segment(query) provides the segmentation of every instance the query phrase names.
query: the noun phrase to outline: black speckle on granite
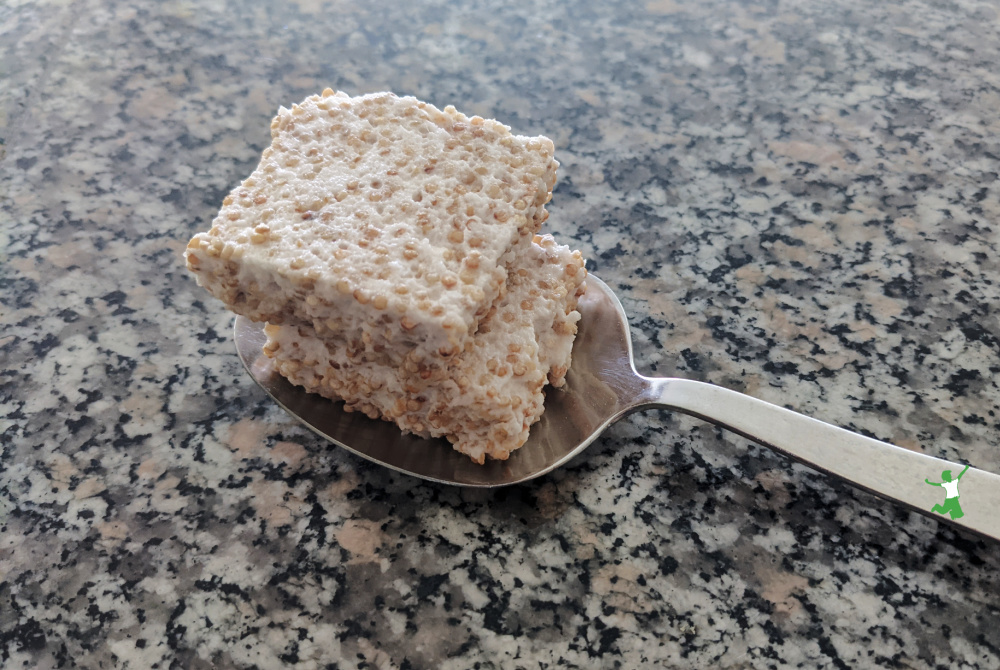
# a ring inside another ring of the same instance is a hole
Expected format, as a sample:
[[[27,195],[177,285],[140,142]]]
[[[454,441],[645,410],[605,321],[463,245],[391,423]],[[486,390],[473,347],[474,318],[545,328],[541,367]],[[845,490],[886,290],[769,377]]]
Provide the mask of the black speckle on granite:
[[[994,544],[885,503],[695,419],[658,412],[632,415],[608,430],[585,454],[549,477],[510,490],[464,491],[423,483],[360,461],[308,433],[262,395],[244,373],[230,341],[231,317],[187,274],[180,256],[190,234],[207,228],[227,192],[256,166],[275,110],[329,86],[356,93],[387,89],[501,120],[516,132],[551,136],[562,166],[546,228],[584,253],[590,269],[618,290],[629,317],[640,371],[712,381],[915,450],[999,472],[1000,264],[997,247],[1000,161],[1000,12],[988,3],[872,2],[595,2],[432,3],[227,0],[214,4],[136,0],[0,5],[0,354],[0,666],[7,667],[255,668],[720,667],[1000,667],[1000,554]]]

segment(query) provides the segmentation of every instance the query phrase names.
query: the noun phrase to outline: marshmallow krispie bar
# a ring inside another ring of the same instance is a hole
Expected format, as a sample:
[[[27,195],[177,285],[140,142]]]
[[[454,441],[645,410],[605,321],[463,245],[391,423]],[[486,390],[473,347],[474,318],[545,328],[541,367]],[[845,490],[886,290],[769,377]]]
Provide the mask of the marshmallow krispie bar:
[[[586,273],[580,252],[556,244],[551,236],[536,236],[510,264],[504,293],[481,320],[478,331],[443,368],[429,372],[414,365],[399,367],[391,364],[391,356],[377,362],[337,337],[319,337],[309,326],[267,325],[268,341],[264,348],[282,375],[306,390],[345,402],[347,408],[396,422],[402,429],[426,436],[446,436],[456,449],[482,464],[486,456],[502,460],[526,441],[530,427],[543,413],[543,385],[561,386],[570,364],[570,356],[580,314],[575,309]]]
[[[389,93],[352,97],[329,89],[289,109],[281,108],[271,125],[272,141],[254,172],[228,195],[209,232],[196,234],[186,249],[187,265],[202,285],[234,311],[257,321],[310,327],[317,336],[341,338],[376,358],[397,354],[396,362],[434,369],[462,350],[506,285],[508,264],[530,241],[548,215],[543,206],[550,199],[557,168],[549,138],[513,136],[505,125]]]

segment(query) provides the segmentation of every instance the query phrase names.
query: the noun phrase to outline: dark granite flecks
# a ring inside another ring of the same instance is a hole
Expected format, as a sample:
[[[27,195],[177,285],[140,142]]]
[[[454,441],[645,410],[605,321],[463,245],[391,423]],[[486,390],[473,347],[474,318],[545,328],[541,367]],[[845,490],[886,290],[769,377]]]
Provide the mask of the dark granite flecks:
[[[528,485],[488,493],[429,485],[361,462],[304,431],[260,393],[241,369],[230,338],[231,316],[188,277],[179,256],[189,235],[206,227],[226,192],[253,169],[276,109],[329,86],[357,93],[387,89],[500,119],[519,132],[553,137],[562,165],[548,228],[583,251],[597,274],[618,289],[631,319],[640,369],[720,383],[911,448],[1000,472],[1000,263],[997,251],[1000,210],[1000,9],[987,2],[648,1],[433,2],[67,0],[0,3],[0,667],[273,668],[1000,667],[1000,547],[875,499],[696,420],[656,412],[628,417],[567,468]]]

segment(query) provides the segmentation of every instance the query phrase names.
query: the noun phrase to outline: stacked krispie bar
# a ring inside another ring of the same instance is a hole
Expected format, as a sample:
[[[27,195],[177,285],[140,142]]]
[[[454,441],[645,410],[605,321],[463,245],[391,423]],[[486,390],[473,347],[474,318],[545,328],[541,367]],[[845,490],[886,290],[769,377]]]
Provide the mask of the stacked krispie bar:
[[[328,90],[280,112],[272,123],[272,142],[255,171],[226,198],[209,232],[196,234],[186,250],[187,263],[201,284],[235,312],[268,324],[265,350],[285,377],[310,391],[345,402],[346,408],[396,422],[401,428],[421,435],[444,436],[476,461],[507,456],[526,441],[529,427],[542,414],[544,383],[560,386],[569,366],[585,272],[581,255],[538,233],[555,180],[554,146],[548,138],[513,136],[505,125],[385,92],[355,98]]]

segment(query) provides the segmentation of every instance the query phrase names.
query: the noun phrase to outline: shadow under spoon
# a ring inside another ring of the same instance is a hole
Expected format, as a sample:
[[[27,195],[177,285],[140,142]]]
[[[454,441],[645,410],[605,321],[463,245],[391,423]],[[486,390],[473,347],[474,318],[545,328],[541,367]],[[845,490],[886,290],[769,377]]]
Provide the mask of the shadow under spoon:
[[[565,388],[547,390],[545,410],[539,422],[531,428],[529,441],[506,460],[477,465],[442,439],[427,439],[402,434],[395,424],[344,411],[343,405],[295,387],[276,371],[271,360],[263,354],[263,325],[238,316],[234,325],[238,354],[253,379],[283,408],[318,435],[368,460],[416,477],[452,485],[479,487],[497,487],[523,482],[548,473],[576,457],[610,425],[633,411],[649,408],[670,409],[704,419],[872,493],[939,520],[968,529],[994,539],[1000,539],[1000,476],[884,443],[722,387],[687,379],[646,377],[635,371],[627,318],[618,298],[604,282],[590,274],[578,307],[582,316]]]

